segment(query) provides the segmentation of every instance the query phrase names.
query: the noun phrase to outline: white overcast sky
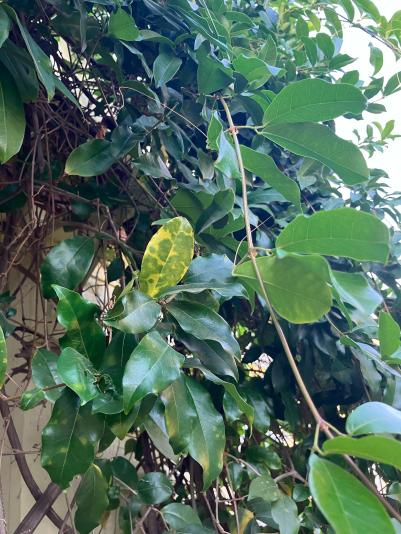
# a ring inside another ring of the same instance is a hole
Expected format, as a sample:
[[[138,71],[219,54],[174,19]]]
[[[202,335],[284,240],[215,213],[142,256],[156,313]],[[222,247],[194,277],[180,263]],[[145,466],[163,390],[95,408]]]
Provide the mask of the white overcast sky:
[[[342,51],[357,59],[357,61],[349,66],[346,70],[360,70],[362,80],[368,81],[373,70],[369,62],[369,42],[372,41],[375,46],[381,48],[384,54],[384,65],[378,76],[385,76],[385,83],[390,76],[401,70],[401,59],[396,63],[394,55],[391,51],[376,40],[372,40],[369,35],[359,29],[347,28],[344,32],[344,40]],[[337,126],[336,131],[343,138],[353,139],[352,131],[356,126],[359,131],[366,131],[366,123],[373,121],[379,121],[383,126],[389,119],[396,119],[394,133],[401,134],[401,91],[380,101],[388,111],[379,115],[364,113],[365,123],[363,124],[359,121],[340,119],[336,122]],[[394,190],[401,191],[401,138],[390,142],[384,153],[376,153],[368,162],[369,167],[383,168],[389,175],[389,182]],[[390,18],[394,12],[401,9],[401,0],[382,0],[376,2],[381,12],[386,18]]]

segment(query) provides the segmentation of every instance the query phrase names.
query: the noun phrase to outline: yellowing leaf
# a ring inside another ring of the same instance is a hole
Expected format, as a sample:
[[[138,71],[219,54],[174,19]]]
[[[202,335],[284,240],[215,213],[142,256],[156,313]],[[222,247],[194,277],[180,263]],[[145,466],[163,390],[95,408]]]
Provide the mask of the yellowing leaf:
[[[178,283],[183,277],[187,271],[193,255],[194,239],[193,229],[187,220],[182,217],[176,217],[168,222],[159,229],[149,242],[144,255],[139,280],[141,291],[152,297],[156,297],[164,290]]]

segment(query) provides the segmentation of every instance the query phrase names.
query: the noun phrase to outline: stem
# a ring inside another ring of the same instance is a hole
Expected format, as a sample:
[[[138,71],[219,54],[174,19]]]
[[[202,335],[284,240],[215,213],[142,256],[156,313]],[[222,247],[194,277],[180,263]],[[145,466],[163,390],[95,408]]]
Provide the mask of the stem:
[[[284,332],[281,326],[267,294],[264,284],[256,259],[256,251],[254,246],[249,216],[249,210],[247,196],[247,181],[237,134],[237,129],[233,121],[231,113],[227,104],[224,99],[220,97],[228,122],[233,139],[236,155],[241,177],[243,202],[243,211],[248,247],[248,253],[254,269],[262,295],[265,301],[274,325],[290,366],[303,397],[319,429],[323,431],[328,438],[332,438],[334,436],[325,420],[321,416],[302,378]],[[377,497],[391,514],[395,518],[401,522],[401,515],[388,502],[380,493],[376,487],[360,469],[349,456],[343,455],[348,464],[354,472]]]

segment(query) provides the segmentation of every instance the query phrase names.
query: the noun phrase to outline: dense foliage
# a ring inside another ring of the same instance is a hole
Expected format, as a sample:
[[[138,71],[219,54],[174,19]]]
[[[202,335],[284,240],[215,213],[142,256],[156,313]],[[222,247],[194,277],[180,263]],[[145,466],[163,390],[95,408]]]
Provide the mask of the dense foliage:
[[[250,2],[223,0],[10,0],[0,3],[0,206],[2,227],[1,329],[20,343],[21,366],[7,368],[5,337],[0,340],[1,408],[12,447],[18,449],[9,408],[28,410],[42,403],[52,403],[52,413],[42,433],[41,461],[52,482],[43,495],[34,483],[20,455],[15,458],[37,503],[16,532],[34,531],[45,514],[63,531],[90,532],[116,512],[121,532],[236,533],[395,533],[401,531],[401,443],[401,380],[399,231],[399,196],[388,189],[386,172],[369,167],[369,157],[393,138],[394,120],[382,125],[383,97],[401,90],[400,73],[384,80],[382,45],[390,48],[398,59],[401,43],[401,10],[387,21],[372,0],[279,0]],[[361,79],[351,57],[341,50],[343,31],[356,25],[370,48],[372,71],[369,79]],[[361,120],[367,110],[378,117],[353,144],[336,136],[334,118]],[[78,475],[81,481],[73,500],[75,515],[62,520],[51,507],[55,499]],[[14,313],[27,280],[37,289],[36,317]],[[112,456],[114,440],[124,440],[125,455]],[[24,378],[18,396],[11,393],[16,376]]]

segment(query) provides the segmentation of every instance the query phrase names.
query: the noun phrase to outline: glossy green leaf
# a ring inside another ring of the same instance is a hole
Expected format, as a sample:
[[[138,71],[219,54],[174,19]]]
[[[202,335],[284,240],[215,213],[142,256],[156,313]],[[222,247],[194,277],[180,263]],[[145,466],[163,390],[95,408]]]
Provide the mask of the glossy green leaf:
[[[80,397],[82,406],[98,395],[99,391],[96,385],[95,371],[92,364],[89,359],[83,356],[72,347],[65,347],[58,358],[57,365],[57,371],[62,381]]]
[[[115,161],[115,158],[111,150],[111,142],[104,139],[92,139],[74,149],[68,157],[66,162],[65,173],[69,175],[74,175],[88,177],[99,175],[107,171]]]
[[[252,480],[249,487],[248,500],[259,498],[264,500],[268,502],[274,502],[280,498],[281,493],[277,485],[274,481],[270,474],[265,473],[264,475],[258,476]]]
[[[352,306],[364,316],[368,316],[372,314],[382,302],[382,298],[380,294],[372,288],[363,274],[359,273],[355,273],[335,271],[331,270],[330,274],[332,283],[342,300]]]
[[[207,489],[220,473],[223,466],[223,454],[225,446],[225,433],[224,424],[222,416],[218,413],[213,404],[209,393],[198,382],[191,378],[186,376],[185,381],[187,389],[196,413],[196,416],[188,449],[189,453],[203,468],[203,481],[204,489]]]
[[[12,78],[6,69],[1,68],[0,73],[0,164],[5,163],[20,150],[23,140],[26,126],[24,109],[22,101],[17,88]]]
[[[36,71],[30,55],[25,49],[16,45],[10,40],[8,39],[0,49],[0,61],[11,75],[17,87],[22,100],[25,103],[31,102],[37,99],[39,92],[39,83],[36,75]]]
[[[283,495],[273,503],[271,509],[272,517],[279,526],[280,530],[280,534],[298,534],[301,524],[298,518],[298,511],[295,502],[287,495]]]
[[[391,357],[391,355],[399,349],[401,343],[400,338],[401,333],[400,328],[398,324],[393,318],[389,312],[381,311],[379,315],[379,330],[380,352],[383,359],[387,359]]]
[[[327,121],[350,112],[358,115],[365,109],[366,99],[358,88],[352,85],[340,83],[333,84],[319,79],[306,79],[289,84],[281,90],[267,109],[263,119],[264,124],[302,123]]]
[[[35,65],[36,71],[40,80],[43,84],[47,92],[49,102],[54,97],[56,85],[55,82],[55,77],[49,56],[39,47],[23,24],[22,24],[14,11],[13,10],[13,15],[21,33],[22,37]]]
[[[83,477],[76,493],[76,500],[77,508],[74,519],[75,526],[79,534],[89,534],[96,526],[100,524],[102,516],[109,504],[108,493],[108,484],[101,471],[97,465],[92,464]]]
[[[158,55],[154,62],[153,67],[153,74],[156,88],[159,88],[168,83],[175,75],[178,71],[182,63],[182,60],[173,54],[171,50],[167,48]]]
[[[211,117],[208,127],[207,136],[207,145],[209,149],[217,151],[219,146],[218,141],[222,131],[223,131],[223,126],[216,111],[214,112]]]
[[[252,428],[254,419],[254,410],[252,406],[246,402],[246,400],[242,397],[238,391],[236,386],[230,382],[223,380],[215,375],[207,369],[206,369],[201,365],[197,365],[197,362],[188,361],[188,366],[197,368],[201,369],[206,379],[215,384],[222,386],[225,390],[231,397],[234,401],[241,412],[246,415],[249,424],[252,432]]]
[[[8,358],[7,357],[7,350],[4,333],[0,325],[0,388],[2,388],[6,379],[7,365]]]
[[[67,487],[75,475],[85,473],[95,458],[95,450],[103,429],[102,424],[98,416],[91,414],[89,405],[81,407],[79,397],[69,389],[65,389],[60,397],[55,403],[50,420],[45,427],[42,433],[41,463],[49,474],[51,479],[63,489]]]
[[[289,124],[273,124],[268,126],[263,130],[262,134],[282,147],[298,155],[308,157],[318,161],[329,167],[348,185],[353,185],[361,183],[365,181],[369,178],[369,170],[361,151],[355,145],[336,136],[330,128],[323,125],[312,123],[303,123]]]
[[[309,253],[314,253],[333,256],[341,256],[363,261],[369,261],[386,262],[389,254],[389,232],[387,226],[374,216],[367,213],[350,208],[340,208],[334,210],[317,212],[309,217],[301,215],[297,217],[289,224],[282,231],[276,241],[276,247],[288,252]]]
[[[362,532],[371,533],[385,532],[391,534],[395,533],[394,529],[384,507],[374,494],[352,475],[340,467],[333,463],[313,455],[310,459],[309,486],[315,502],[322,513],[336,532],[343,534],[358,534]]]
[[[401,469],[401,442],[389,437],[373,435],[359,438],[355,438],[347,436],[338,436],[332,439],[325,441],[323,445],[323,451],[328,454],[346,454],[352,456],[369,460],[373,462],[382,463]]]
[[[162,392],[161,399],[165,407],[164,417],[165,417],[166,428],[171,446],[176,454],[187,452],[191,440],[193,429],[197,415],[196,411],[185,382],[182,375]]]
[[[244,166],[246,169],[259,177],[270,186],[283,195],[284,198],[296,206],[301,211],[300,195],[300,191],[298,186],[295,181],[282,173],[277,167],[273,159],[269,156],[245,146],[241,146],[241,153],[243,160]]]
[[[327,262],[321,256],[300,256],[291,254],[280,258],[275,256],[271,257],[260,257],[256,260],[264,283],[266,291],[272,305],[279,315],[291,322],[300,324],[317,321],[330,310],[332,299],[331,289],[328,284],[329,278]],[[235,267],[234,275],[241,278],[261,295],[261,291],[251,261],[248,261]]]
[[[138,477],[137,472],[134,466],[130,461],[120,455],[112,459],[111,466],[112,472],[114,477],[115,477],[129,487],[134,490],[136,489],[138,482]]]
[[[160,453],[171,461],[176,464],[178,463],[178,457],[171,446],[164,416],[164,411],[165,411],[163,403],[158,399],[157,399],[152,409],[143,421],[143,426],[154,445]]]
[[[4,9],[0,6],[0,47],[3,47],[2,46],[7,39],[9,34],[10,28],[10,20],[7,14]]]
[[[78,293],[57,285],[52,286],[59,300],[57,307],[57,317],[59,322],[67,331],[65,335],[60,339],[60,345],[62,348],[71,347],[89,359],[96,366],[99,364],[103,356],[105,348],[105,334],[95,319],[99,313],[99,308],[94,304],[82,298]]]
[[[137,488],[138,493],[143,502],[147,504],[158,504],[163,502],[169,498],[173,491],[173,487],[169,479],[165,474],[156,472],[151,472],[146,474],[143,478],[139,480]]]
[[[123,440],[134,424],[137,418],[139,411],[140,407],[140,403],[137,403],[128,414],[121,413],[111,414],[106,415],[107,424],[113,434],[121,440]]]
[[[221,316],[206,306],[199,304],[177,301],[167,305],[166,309],[176,320],[183,331],[201,340],[212,340],[218,342],[224,350],[228,352],[238,359],[240,358],[240,348],[229,326]]]
[[[151,239],[146,248],[142,263],[139,280],[141,291],[152,297],[156,297],[164,290],[178,283],[185,274],[191,261],[193,255],[194,239],[192,227],[186,219],[182,217],[177,217],[172,219],[162,226]]]
[[[162,507],[161,512],[165,520],[170,527],[177,530],[183,529],[185,531],[187,525],[201,525],[201,522],[197,514],[194,509],[190,506],[179,503],[172,503]]]
[[[133,405],[147,395],[152,393],[157,394],[167,387],[175,380],[179,377],[180,369],[184,361],[184,357],[173,349],[157,332],[153,332],[146,335],[136,347],[126,365],[123,380],[123,400],[125,413],[129,412]]]
[[[117,301],[112,310],[107,313],[104,318],[104,323],[109,326],[113,327],[126,333],[135,334],[143,333],[149,331],[156,323],[161,311],[160,307],[153,299],[138,291],[132,290],[120,297]]]
[[[372,401],[361,405],[351,412],[347,419],[346,426],[347,433],[353,435],[357,435],[375,433],[382,433],[401,434],[401,412],[386,404],[380,402]]]
[[[19,405],[22,410],[26,411],[31,409],[37,406],[41,402],[45,399],[45,395],[42,389],[35,388],[26,391],[22,394]]]
[[[62,381],[57,370],[58,355],[50,351],[43,349],[39,349],[35,354],[32,360],[31,364],[32,378],[35,385],[39,388],[48,388],[62,383]],[[48,390],[44,392],[45,398],[54,403],[60,396],[62,391],[62,387]]]
[[[56,295],[51,286],[54,284],[73,290],[80,284],[87,275],[93,260],[95,251],[94,240],[84,236],[78,236],[73,238],[64,240],[56,244],[50,251],[45,258],[40,268],[41,276],[42,293],[45,298],[52,298]]]
[[[135,40],[139,35],[139,30],[136,25],[135,21],[132,16],[120,7],[118,7],[116,11],[111,14],[108,27],[108,35],[109,35],[118,39],[129,41]]]
[[[225,350],[218,341],[208,340],[202,340],[197,338],[192,335],[180,332],[179,338],[192,353],[192,354],[198,358],[207,369],[218,375],[231,377],[237,381],[238,379],[238,372],[236,360],[231,350]]]

